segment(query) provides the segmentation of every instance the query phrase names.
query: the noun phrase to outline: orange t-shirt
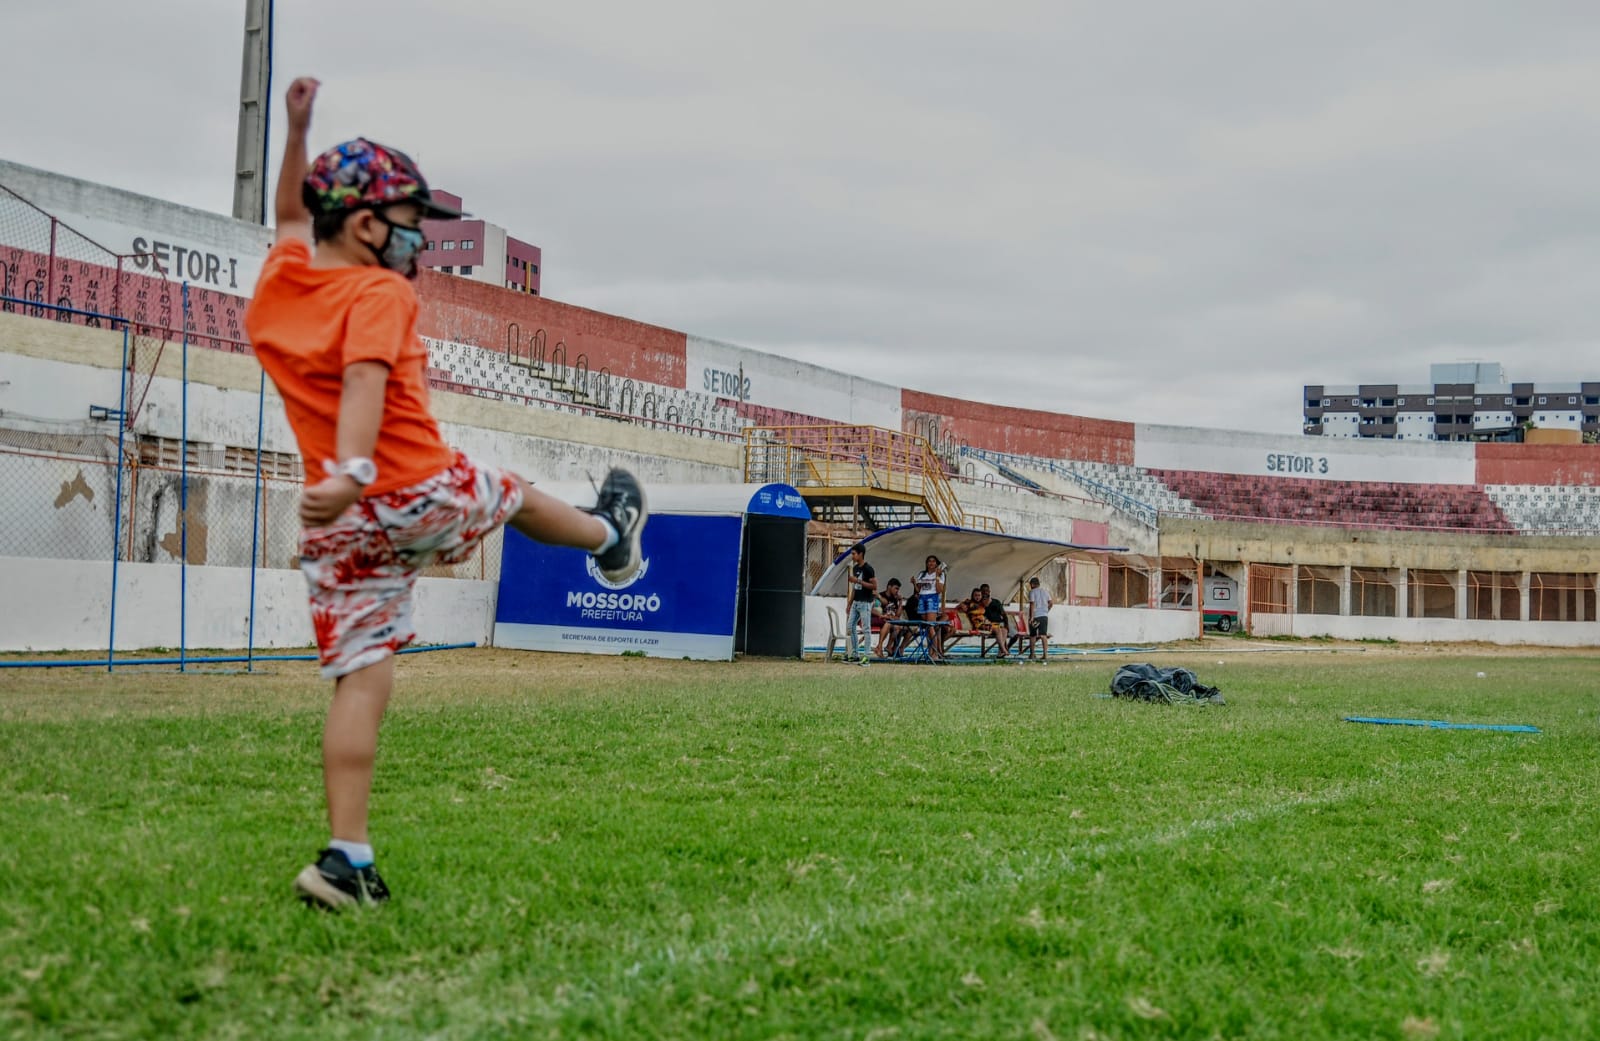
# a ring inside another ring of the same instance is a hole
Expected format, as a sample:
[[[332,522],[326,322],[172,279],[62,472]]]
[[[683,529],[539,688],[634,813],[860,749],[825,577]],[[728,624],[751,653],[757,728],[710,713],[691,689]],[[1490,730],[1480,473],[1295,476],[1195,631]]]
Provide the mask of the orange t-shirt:
[[[287,418],[298,442],[309,483],[325,477],[324,460],[337,460],[337,427],[344,369],[355,362],[377,362],[389,367],[383,415],[373,457],[378,470],[377,480],[364,491],[370,497],[417,484],[452,465],[455,453],[442,439],[429,407],[426,379],[427,351],[417,332],[418,301],[411,285],[402,275],[379,267],[313,268],[310,246],[302,240],[288,238],[269,252],[244,321],[259,361],[283,398]]]

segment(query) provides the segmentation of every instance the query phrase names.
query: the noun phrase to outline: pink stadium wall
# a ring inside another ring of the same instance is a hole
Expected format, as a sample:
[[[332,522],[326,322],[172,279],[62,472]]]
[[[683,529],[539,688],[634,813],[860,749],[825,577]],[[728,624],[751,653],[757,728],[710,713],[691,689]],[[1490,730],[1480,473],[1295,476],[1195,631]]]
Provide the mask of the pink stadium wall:
[[[951,439],[979,448],[1060,459],[1086,460],[1120,464],[1134,463],[1134,423],[1054,413],[965,400],[910,390],[902,391],[903,429],[919,433],[918,421],[930,416],[938,419],[940,440]]]
[[[1600,446],[1586,445],[1541,445],[1485,443],[1477,446],[1476,480],[1479,485],[1521,484],[1528,485],[1600,485]]]
[[[615,378],[641,380],[676,388],[685,387],[686,337],[683,333],[443,274],[423,270],[416,282],[421,303],[420,330],[421,335],[505,351],[515,325],[520,355],[526,357],[531,339],[541,330],[546,353],[564,342],[567,366],[574,364],[580,354],[586,355],[589,372],[607,368]]]
[[[114,314],[129,317],[137,334],[154,330],[160,339],[180,340],[183,334],[182,283],[156,275],[140,273],[129,259],[124,257],[120,271],[112,257],[106,263],[64,258],[13,247],[0,247],[0,295],[98,314]],[[190,319],[187,331],[195,346],[250,354],[242,326],[247,298],[193,284],[189,288]],[[31,314],[26,304],[6,303],[4,311]],[[72,322],[94,326],[103,324],[98,318],[74,317]],[[42,310],[36,316],[66,321],[68,316]]]

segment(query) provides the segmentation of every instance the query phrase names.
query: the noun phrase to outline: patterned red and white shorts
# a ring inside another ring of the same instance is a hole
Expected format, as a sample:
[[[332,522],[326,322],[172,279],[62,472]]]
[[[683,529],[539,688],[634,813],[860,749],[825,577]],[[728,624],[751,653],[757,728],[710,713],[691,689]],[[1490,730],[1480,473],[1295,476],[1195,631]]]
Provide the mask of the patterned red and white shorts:
[[[468,558],[477,545],[518,510],[523,502],[522,485],[510,473],[478,464],[458,453],[453,465],[431,478],[401,490],[359,500],[328,527],[302,531],[299,564],[308,581],[313,624],[324,677],[335,679],[381,661],[414,639],[410,596],[418,574],[427,567],[458,563]]]

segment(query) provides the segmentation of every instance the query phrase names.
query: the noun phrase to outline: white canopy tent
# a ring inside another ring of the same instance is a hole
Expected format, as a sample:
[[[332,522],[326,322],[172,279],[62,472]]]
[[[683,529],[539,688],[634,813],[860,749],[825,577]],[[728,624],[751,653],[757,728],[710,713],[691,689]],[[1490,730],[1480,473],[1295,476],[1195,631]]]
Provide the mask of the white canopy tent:
[[[1071,551],[1106,553],[1125,553],[1128,548],[1070,543],[937,524],[919,523],[882,530],[861,539],[881,590],[890,578],[898,577],[907,591],[915,574],[923,570],[927,555],[935,555],[946,567],[947,599],[960,599],[973,587],[987,582],[996,596],[1007,600],[1018,586],[1058,556]],[[810,593],[814,596],[837,597],[846,595],[845,575],[849,567],[849,551],[840,555],[825,571]]]

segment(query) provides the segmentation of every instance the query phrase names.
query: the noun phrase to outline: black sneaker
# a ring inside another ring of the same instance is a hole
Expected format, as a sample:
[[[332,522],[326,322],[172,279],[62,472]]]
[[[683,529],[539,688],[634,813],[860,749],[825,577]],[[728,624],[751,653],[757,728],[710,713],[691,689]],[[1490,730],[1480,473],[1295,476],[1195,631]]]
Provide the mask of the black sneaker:
[[[377,904],[389,900],[389,891],[373,865],[354,868],[342,850],[323,849],[316,864],[306,866],[294,880],[294,890],[306,904],[334,911],[362,904]]]
[[[632,577],[641,564],[640,536],[648,516],[648,509],[643,491],[634,475],[624,469],[614,467],[608,473],[598,491],[596,505],[587,512],[603,517],[613,525],[619,536],[617,543],[595,557],[601,574],[608,582],[621,583]]]

